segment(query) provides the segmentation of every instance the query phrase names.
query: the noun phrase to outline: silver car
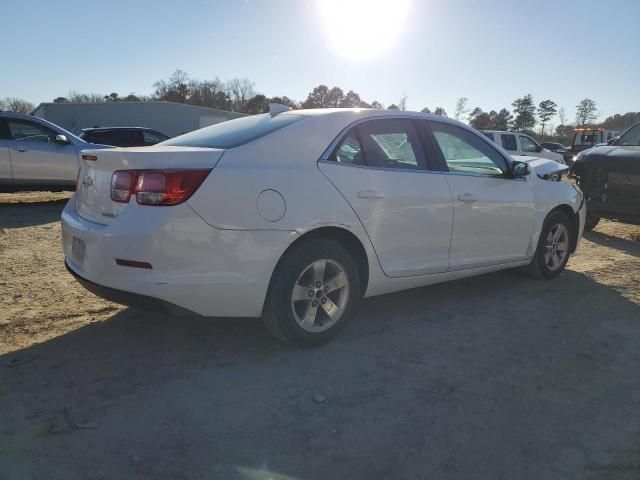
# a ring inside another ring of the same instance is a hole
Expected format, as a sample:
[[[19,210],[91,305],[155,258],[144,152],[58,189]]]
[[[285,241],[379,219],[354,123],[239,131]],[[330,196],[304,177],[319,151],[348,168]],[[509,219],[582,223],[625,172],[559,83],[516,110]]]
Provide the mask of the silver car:
[[[87,142],[58,126],[40,118],[28,115],[5,112],[0,112],[0,192],[14,192],[24,190],[75,190],[78,173],[81,150],[89,148],[95,149],[102,147]]]

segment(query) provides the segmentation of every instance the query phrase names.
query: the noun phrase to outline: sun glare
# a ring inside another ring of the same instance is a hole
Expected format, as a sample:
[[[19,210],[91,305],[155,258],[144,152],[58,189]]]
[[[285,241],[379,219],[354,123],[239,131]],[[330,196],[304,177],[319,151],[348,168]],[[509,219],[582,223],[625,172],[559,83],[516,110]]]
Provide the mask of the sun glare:
[[[318,0],[319,13],[330,42],[340,55],[353,60],[366,60],[380,55],[392,47],[405,26],[406,19],[409,11],[410,0]]]

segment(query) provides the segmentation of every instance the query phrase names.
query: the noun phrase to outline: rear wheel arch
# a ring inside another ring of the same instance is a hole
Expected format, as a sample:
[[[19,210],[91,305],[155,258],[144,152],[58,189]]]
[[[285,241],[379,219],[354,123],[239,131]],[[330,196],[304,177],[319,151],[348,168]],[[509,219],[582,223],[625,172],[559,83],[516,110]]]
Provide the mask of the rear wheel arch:
[[[358,272],[360,276],[361,288],[361,292],[364,296],[368,284],[369,276],[369,262],[367,253],[362,243],[355,234],[344,228],[331,226],[326,226],[313,229],[305,233],[290,244],[280,257],[272,273],[267,294],[267,300],[272,286],[274,278],[278,271],[284,259],[301,246],[310,240],[317,239],[332,240],[344,247],[353,257],[358,267]]]

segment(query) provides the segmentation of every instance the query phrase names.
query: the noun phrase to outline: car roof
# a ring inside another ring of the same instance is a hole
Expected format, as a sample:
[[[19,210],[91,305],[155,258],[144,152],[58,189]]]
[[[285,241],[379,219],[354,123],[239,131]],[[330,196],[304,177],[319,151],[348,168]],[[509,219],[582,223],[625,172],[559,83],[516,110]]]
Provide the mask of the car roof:
[[[110,130],[140,130],[153,131],[155,132],[156,130],[146,127],[125,127],[119,126],[117,127],[94,127],[84,128],[83,127],[82,132],[109,131]]]
[[[485,133],[497,133],[516,134],[522,134],[527,135],[527,134],[522,132],[508,131],[489,130],[481,129],[483,130],[479,130],[480,132]]]
[[[41,119],[39,118],[29,114],[25,114],[13,112],[3,111],[0,110],[0,115],[1,117],[12,118],[30,120],[37,119]]]
[[[347,124],[353,121],[371,118],[408,118],[425,119],[462,126],[469,129],[469,126],[457,120],[444,116],[413,111],[406,110],[362,108],[324,108],[320,109],[307,109],[291,110],[276,114],[278,116],[283,115],[287,116],[291,115],[296,116],[322,118],[334,118]]]

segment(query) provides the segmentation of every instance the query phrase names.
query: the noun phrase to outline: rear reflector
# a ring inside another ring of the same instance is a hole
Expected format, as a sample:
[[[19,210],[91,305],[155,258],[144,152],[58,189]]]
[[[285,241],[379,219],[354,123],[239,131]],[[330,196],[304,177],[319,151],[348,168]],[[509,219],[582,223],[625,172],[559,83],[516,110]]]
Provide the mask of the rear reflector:
[[[91,155],[87,155],[83,154],[82,157],[83,160],[90,161],[97,161],[97,156]]]
[[[113,201],[124,203],[129,202],[131,195],[135,195],[137,203],[141,205],[164,206],[176,205],[185,201],[194,193],[211,171],[211,169],[171,169],[167,170],[121,170],[113,172],[111,184],[111,197]]]
[[[136,261],[116,258],[115,260],[117,265],[131,267],[133,268],[152,269],[152,265],[150,263],[146,262]]]

